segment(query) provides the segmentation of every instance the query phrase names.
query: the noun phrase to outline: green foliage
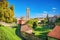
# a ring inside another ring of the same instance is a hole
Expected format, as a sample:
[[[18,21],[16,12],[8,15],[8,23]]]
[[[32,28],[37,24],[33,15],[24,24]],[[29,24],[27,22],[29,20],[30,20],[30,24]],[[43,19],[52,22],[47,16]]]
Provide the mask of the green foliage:
[[[14,31],[13,29],[9,27],[5,27],[1,25],[0,26],[0,40],[22,40],[22,39],[18,37],[15,33],[15,29]]]
[[[13,18],[13,22],[17,23],[17,19],[15,18]]]
[[[13,5],[9,8],[12,10],[14,10],[14,6]]]
[[[4,1],[3,0],[2,5],[4,9],[8,7],[8,2]]]
[[[52,29],[51,29],[47,26],[40,26],[36,27],[37,28],[33,31],[34,35],[35,35],[40,38],[40,39],[45,40],[48,38],[47,35]]]
[[[44,20],[41,20],[41,23],[44,24]]]
[[[60,25],[60,18],[57,18],[55,22],[56,25]]]
[[[5,0],[1,1],[0,4],[3,6],[0,6],[0,22],[1,20],[5,22],[6,22],[10,23],[8,22],[13,22],[14,15],[14,11],[12,10],[14,10],[14,6],[11,6],[9,9],[8,4],[8,2]]]
[[[13,18],[7,18],[6,22],[8,23],[12,23],[13,22]]]
[[[2,17],[2,13],[0,11],[0,17]]]
[[[3,23],[5,20],[5,18],[3,16],[2,19]]]
[[[49,16],[48,13],[45,19],[45,23],[48,24],[49,24]]]
[[[4,25],[0,24],[0,27],[4,27]]]
[[[38,20],[36,19],[33,19],[29,20],[25,23],[31,26],[29,27],[32,27],[34,22],[36,22],[36,24],[38,24]]]
[[[33,24],[33,28],[34,30],[37,26],[36,22],[34,22]]]
[[[57,39],[52,37],[48,37],[48,40],[59,40]]]
[[[49,23],[49,15],[47,13],[47,17],[46,17]]]
[[[9,40],[9,39],[5,33],[1,28],[0,30],[0,40]]]
[[[4,14],[6,15],[4,15],[7,19],[9,17],[9,13],[5,12]]]

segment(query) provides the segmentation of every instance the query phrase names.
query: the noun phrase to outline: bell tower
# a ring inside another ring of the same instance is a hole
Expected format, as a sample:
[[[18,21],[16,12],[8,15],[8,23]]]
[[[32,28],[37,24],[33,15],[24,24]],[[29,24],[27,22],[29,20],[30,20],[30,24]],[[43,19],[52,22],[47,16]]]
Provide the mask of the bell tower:
[[[29,20],[30,18],[30,8],[26,8],[26,20]]]

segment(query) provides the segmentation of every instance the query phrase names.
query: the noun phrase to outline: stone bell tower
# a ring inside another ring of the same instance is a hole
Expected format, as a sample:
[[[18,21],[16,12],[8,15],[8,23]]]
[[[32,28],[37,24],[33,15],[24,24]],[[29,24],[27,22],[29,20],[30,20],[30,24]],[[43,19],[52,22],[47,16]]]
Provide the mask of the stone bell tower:
[[[29,20],[30,18],[30,8],[26,8],[26,20]]]

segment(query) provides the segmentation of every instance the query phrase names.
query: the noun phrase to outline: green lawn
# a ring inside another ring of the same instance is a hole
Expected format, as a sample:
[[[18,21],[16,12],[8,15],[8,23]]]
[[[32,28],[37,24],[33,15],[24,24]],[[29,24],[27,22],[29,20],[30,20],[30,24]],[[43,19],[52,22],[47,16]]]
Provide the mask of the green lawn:
[[[40,26],[36,27],[36,28],[33,32],[34,34],[43,40],[46,40],[48,32],[52,30],[53,29],[51,29],[47,26]]]
[[[40,34],[45,33],[51,31],[51,29],[47,27],[43,26],[37,26],[39,27],[35,27],[37,28],[32,32],[36,34],[34,35],[42,35]]]
[[[16,28],[12,28],[8,27],[0,26],[0,30],[2,30],[2,33],[0,31],[0,34],[4,33],[5,34],[6,34],[7,38],[10,40],[20,40],[22,39],[18,37],[15,32]],[[3,37],[0,37],[1,40]],[[5,38],[5,40],[6,40],[6,39]],[[3,36],[4,36],[4,35],[3,35]]]
[[[4,26],[0,26],[0,31],[2,31],[2,33],[0,32],[0,36],[4,32],[4,35],[2,36],[6,37],[4,40],[23,40],[19,37],[16,35],[16,28],[4,27]],[[47,37],[47,33],[52,30],[52,29],[49,28],[48,26],[38,26],[38,27],[36,27],[36,29],[33,31],[34,35],[35,35],[43,40],[46,40]],[[20,31],[20,29],[18,28],[18,31]],[[4,37],[0,37],[0,39]],[[8,39],[5,39],[8,38]],[[18,32],[17,33],[18,33]],[[5,36],[4,35],[5,35]]]

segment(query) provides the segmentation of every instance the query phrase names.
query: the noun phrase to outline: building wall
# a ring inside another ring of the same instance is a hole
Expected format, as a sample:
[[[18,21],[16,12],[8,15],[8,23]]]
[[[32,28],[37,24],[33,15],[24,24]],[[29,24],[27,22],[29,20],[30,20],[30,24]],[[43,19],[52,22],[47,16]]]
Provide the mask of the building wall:
[[[56,18],[57,17],[52,17],[50,18],[49,19],[50,22],[55,22]]]
[[[43,18],[38,18],[38,22],[40,22],[45,19]]]

